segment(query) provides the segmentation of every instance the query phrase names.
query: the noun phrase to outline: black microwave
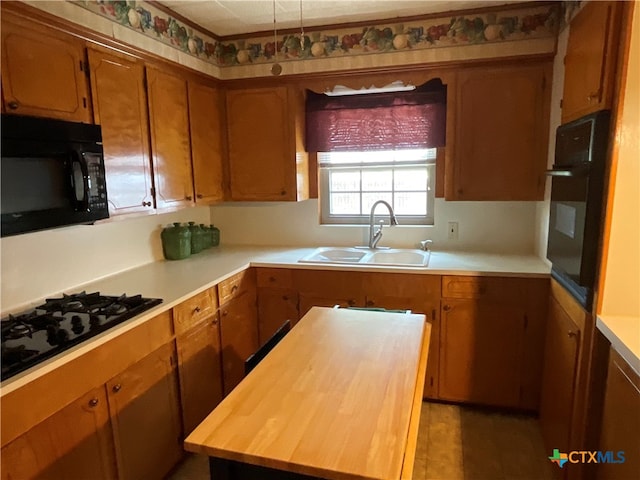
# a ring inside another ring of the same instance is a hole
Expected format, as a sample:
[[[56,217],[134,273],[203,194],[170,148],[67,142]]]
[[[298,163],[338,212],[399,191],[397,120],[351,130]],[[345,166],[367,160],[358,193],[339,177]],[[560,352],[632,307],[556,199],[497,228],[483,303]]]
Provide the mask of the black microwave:
[[[50,119],[11,115],[2,115],[0,127],[2,135],[0,169],[1,187],[0,191],[1,237],[64,226],[80,224],[90,224],[109,217],[103,152],[100,126]]]

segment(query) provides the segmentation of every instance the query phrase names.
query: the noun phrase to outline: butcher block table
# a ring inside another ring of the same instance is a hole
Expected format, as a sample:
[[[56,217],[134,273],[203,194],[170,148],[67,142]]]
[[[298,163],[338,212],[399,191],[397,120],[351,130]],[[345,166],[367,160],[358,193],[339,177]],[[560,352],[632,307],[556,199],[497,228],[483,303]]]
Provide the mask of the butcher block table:
[[[431,327],[424,315],[363,311],[314,307],[262,361],[185,440],[186,451],[209,455],[212,479],[410,479],[412,475]]]

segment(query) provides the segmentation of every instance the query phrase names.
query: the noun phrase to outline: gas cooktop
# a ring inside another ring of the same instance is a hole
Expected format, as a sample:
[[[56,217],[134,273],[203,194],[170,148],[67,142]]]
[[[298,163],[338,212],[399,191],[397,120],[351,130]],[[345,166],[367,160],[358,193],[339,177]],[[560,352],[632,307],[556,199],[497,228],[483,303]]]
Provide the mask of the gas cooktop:
[[[119,324],[161,303],[162,299],[144,298],[140,295],[130,296],[103,296],[98,292],[90,293],[82,292],[77,294],[65,295],[59,298],[46,299],[44,303],[34,309],[15,315],[11,315],[0,320],[1,356],[1,381],[6,379]]]

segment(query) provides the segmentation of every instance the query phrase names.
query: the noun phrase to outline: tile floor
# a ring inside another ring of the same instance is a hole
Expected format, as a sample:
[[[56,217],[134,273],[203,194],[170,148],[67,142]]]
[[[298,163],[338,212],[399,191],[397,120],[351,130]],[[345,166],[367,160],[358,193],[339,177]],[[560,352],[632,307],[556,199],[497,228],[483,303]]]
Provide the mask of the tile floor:
[[[486,410],[460,406],[425,402],[422,409],[417,452],[415,460],[413,480],[554,480],[553,467],[543,446],[538,421],[530,416],[500,413]],[[208,480],[208,463],[205,457],[191,455],[184,460],[167,480]]]

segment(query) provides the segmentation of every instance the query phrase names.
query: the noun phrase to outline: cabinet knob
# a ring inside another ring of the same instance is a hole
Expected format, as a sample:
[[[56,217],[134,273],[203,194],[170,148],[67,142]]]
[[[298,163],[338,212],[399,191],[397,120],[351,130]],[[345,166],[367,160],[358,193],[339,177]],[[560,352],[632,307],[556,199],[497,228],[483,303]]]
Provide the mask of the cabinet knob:
[[[573,331],[569,331],[567,335],[569,335],[567,336],[571,338],[573,337],[577,337],[577,332]]]
[[[18,109],[20,105],[17,101],[11,101],[8,103],[8,107],[13,110]]]
[[[598,91],[592,93],[587,96],[587,100],[589,103],[594,100],[596,100],[599,98],[600,92]]]
[[[146,207],[149,207],[153,204],[150,202],[144,202],[143,200],[142,205]]]
[[[237,286],[239,285],[233,285],[231,289],[231,291],[232,293],[237,291],[239,287]]]
[[[286,190],[281,190],[280,195],[282,196],[286,195],[287,191],[286,193]]]
[[[190,201],[192,201],[192,197],[191,196],[187,196],[186,195],[185,200]]]
[[[451,310],[451,306],[449,305],[444,305],[443,308],[444,311],[449,311]]]
[[[356,304],[355,300],[351,299],[350,298],[347,302],[349,306],[354,306]]]
[[[282,298],[284,301],[288,301],[289,299],[290,298],[286,295],[282,296]]]
[[[88,405],[93,408],[94,407],[95,407],[99,404],[99,400],[96,398],[91,398],[93,399],[89,400]]]
[[[224,312],[223,310],[221,314],[224,318],[225,317],[228,315],[228,311],[224,310]]]
[[[274,282],[276,281],[276,278],[272,276],[270,276],[269,279],[269,281],[273,283]]]
[[[119,392],[121,390],[122,386],[121,384],[116,384],[112,387],[112,391],[115,393]]]
[[[196,306],[193,311],[193,313],[199,313],[201,310],[202,309],[198,306]]]
[[[201,194],[197,194],[196,197],[199,199],[201,199],[205,197]]]

